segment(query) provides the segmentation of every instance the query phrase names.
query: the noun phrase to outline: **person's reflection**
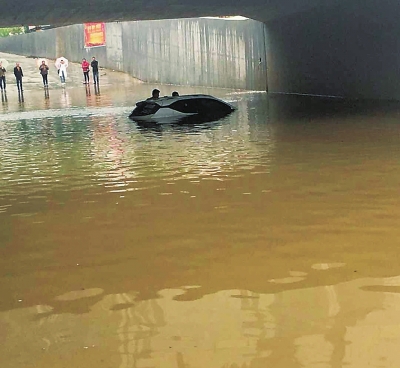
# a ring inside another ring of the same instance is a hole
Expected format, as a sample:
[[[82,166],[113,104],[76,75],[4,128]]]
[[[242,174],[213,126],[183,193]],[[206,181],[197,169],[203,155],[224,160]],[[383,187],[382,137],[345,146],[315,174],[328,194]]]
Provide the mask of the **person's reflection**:
[[[45,86],[44,91],[44,93],[45,99],[49,99],[49,91],[48,87],[46,88]]]
[[[2,89],[1,91],[1,98],[3,103],[7,103],[8,102],[7,98],[7,94],[5,90],[4,93]]]
[[[87,84],[85,85],[86,95],[87,96],[91,96],[91,93],[90,86],[91,85]]]
[[[4,111],[8,109],[8,101],[6,92],[1,91],[1,95],[3,110]]]
[[[45,109],[49,109],[50,105],[49,91],[48,88],[44,88],[44,98],[45,96],[44,103],[44,107]]]
[[[24,91],[20,90],[18,92],[18,99],[20,104],[23,104],[24,100],[24,97],[23,92]]]
[[[98,83],[94,85],[95,95],[100,95],[99,83],[98,85]]]
[[[66,108],[70,107],[71,103],[70,101],[70,97],[68,93],[64,88],[63,90],[60,97],[60,102],[62,107]]]
[[[87,102],[87,106],[92,106],[93,104],[93,102],[91,96],[91,92],[90,85],[88,84],[86,85],[85,86],[86,97]]]

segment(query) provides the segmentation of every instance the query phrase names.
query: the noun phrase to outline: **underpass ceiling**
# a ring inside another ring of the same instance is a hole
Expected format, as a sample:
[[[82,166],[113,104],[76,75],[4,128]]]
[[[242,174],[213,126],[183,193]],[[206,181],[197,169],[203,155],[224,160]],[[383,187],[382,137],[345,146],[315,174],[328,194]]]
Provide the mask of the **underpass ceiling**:
[[[88,0],[84,1],[78,0],[30,0],[23,2],[12,2],[4,0],[0,0],[1,15],[0,20],[0,27],[27,25],[41,25],[48,24],[56,26],[102,21],[106,22],[119,21],[150,20],[186,18],[194,18],[206,16],[217,16],[240,15],[260,21],[265,22],[298,12],[306,11],[315,7],[327,7],[341,0],[248,0],[244,1],[232,0],[204,0],[200,1],[190,0],[154,0],[147,2],[139,0]]]

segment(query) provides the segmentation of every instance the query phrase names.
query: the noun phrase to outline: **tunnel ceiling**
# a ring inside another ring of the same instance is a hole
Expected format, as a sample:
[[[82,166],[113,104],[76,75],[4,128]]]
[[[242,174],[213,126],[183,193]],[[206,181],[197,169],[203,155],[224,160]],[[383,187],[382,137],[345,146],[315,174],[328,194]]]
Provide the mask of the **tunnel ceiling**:
[[[84,1],[78,0],[30,0],[23,2],[16,2],[0,0],[2,12],[0,19],[0,27],[27,25],[43,25],[48,24],[56,26],[102,21],[106,22],[119,21],[146,20],[189,18],[208,16],[240,15],[264,22],[298,12],[306,11],[315,7],[327,6],[339,0],[250,0],[243,1],[233,0],[204,0],[200,1],[194,0],[154,0],[146,2],[139,0],[88,0]]]

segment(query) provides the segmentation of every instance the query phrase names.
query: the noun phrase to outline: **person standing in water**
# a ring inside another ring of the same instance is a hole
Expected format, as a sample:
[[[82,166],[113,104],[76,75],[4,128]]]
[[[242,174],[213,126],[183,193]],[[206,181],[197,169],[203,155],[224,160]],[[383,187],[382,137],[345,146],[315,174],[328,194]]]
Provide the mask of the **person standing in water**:
[[[61,83],[64,85],[66,83],[67,73],[67,68],[63,59],[62,61],[61,59],[60,63],[60,67],[58,71],[58,72],[60,79]]]
[[[6,90],[6,80],[5,76],[6,70],[2,65],[2,63],[0,63],[0,84],[1,92],[3,92],[3,88],[5,92]]]
[[[42,75],[43,83],[44,87],[48,87],[48,73],[49,67],[47,66],[45,61],[43,60],[40,66],[39,65],[40,74]]]
[[[16,65],[14,69],[14,73],[16,80],[17,87],[18,91],[23,91],[22,85],[22,81],[23,73],[22,69],[19,63],[16,63]]]
[[[94,56],[92,58],[91,64],[93,76],[94,84],[97,85],[99,84],[99,77],[98,62]]]
[[[84,77],[84,84],[89,84],[89,71],[90,65],[86,59],[84,58],[83,57],[81,65]]]

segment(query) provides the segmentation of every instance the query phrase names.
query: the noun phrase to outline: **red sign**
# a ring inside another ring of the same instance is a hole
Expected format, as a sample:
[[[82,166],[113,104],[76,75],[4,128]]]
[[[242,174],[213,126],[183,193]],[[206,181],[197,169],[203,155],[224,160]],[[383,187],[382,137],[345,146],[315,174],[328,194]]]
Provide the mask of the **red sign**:
[[[85,48],[88,48],[100,46],[105,46],[106,44],[105,33],[105,23],[86,23],[85,22],[84,27]]]

